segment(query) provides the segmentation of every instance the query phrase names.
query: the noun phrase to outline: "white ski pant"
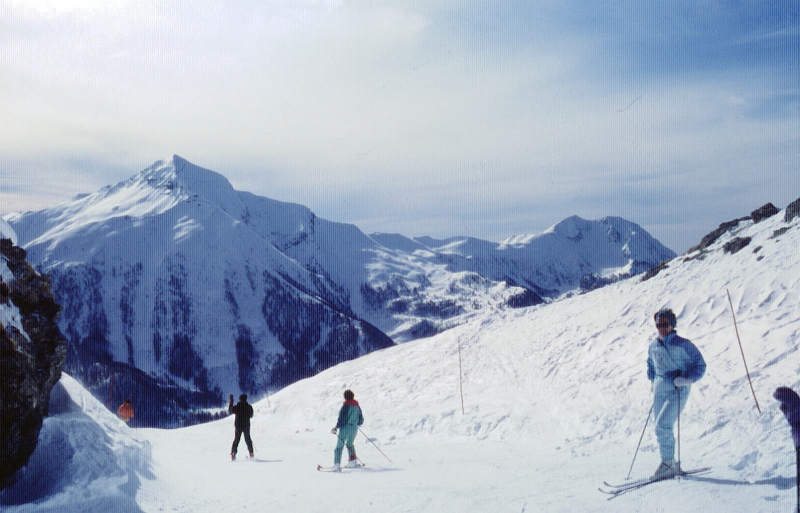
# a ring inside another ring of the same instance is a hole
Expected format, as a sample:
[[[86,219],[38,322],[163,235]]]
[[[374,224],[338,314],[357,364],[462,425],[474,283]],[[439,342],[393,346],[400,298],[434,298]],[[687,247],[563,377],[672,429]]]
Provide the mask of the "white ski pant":
[[[689,393],[689,387],[675,387],[670,383],[659,380],[654,385],[655,388],[653,410],[655,417],[655,429],[660,449],[661,458],[664,463],[675,459],[675,435],[674,431],[676,422],[688,399]]]

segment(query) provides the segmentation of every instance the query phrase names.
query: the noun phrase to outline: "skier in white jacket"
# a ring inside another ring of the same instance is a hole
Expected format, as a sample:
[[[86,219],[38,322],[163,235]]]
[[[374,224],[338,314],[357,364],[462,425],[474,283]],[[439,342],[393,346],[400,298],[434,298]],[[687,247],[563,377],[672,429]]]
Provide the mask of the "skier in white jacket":
[[[700,352],[692,342],[677,335],[675,328],[677,323],[675,314],[669,309],[662,309],[654,315],[658,335],[649,346],[647,365],[647,376],[652,382],[652,389],[654,394],[653,411],[655,417],[656,431],[662,461],[652,478],[665,479],[680,474],[680,462],[675,460],[675,445],[674,426],[689,397],[691,385],[703,377],[706,370],[706,364]]]

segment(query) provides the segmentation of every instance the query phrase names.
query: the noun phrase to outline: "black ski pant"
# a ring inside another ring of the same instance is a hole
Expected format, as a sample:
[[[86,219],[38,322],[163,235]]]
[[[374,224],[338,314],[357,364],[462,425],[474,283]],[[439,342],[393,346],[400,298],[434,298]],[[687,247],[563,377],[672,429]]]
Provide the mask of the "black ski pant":
[[[232,445],[231,454],[236,456],[238,448],[242,435],[244,435],[246,445],[250,454],[254,453],[253,446],[250,434],[250,425],[244,426],[235,426],[235,437]]]

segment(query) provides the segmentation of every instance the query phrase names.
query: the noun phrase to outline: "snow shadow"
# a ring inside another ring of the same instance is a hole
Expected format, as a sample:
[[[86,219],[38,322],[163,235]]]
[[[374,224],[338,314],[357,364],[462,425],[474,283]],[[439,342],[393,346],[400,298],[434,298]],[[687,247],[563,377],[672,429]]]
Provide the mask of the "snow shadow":
[[[750,481],[737,480],[716,478],[704,476],[684,476],[682,479],[705,482],[719,485],[740,486],[765,486],[763,485],[772,486],[779,490],[784,490],[793,489],[796,485],[796,477],[775,477],[768,479],[750,482]]]
[[[280,463],[284,461],[280,459],[268,460],[270,459],[250,458],[244,459],[237,459],[232,461],[232,463]]]

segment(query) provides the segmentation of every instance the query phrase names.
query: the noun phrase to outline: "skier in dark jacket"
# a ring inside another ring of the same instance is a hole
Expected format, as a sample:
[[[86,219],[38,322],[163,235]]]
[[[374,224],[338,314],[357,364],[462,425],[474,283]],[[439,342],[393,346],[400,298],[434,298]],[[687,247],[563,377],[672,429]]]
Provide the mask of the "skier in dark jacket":
[[[797,499],[797,511],[800,512],[800,397],[793,389],[786,387],[778,387],[774,394],[774,398],[781,402],[780,409],[786,417],[790,425],[797,456],[797,475],[796,479]]]
[[[250,420],[254,414],[252,406],[247,403],[247,394],[241,394],[238,403],[233,404],[233,395],[230,396],[228,412],[235,415],[235,436],[231,450],[231,459],[235,460],[242,434],[244,434],[245,441],[251,458],[254,458],[254,451],[250,433]]]
[[[669,309],[662,309],[654,315],[658,336],[649,345],[647,364],[647,377],[653,382],[652,387],[654,395],[653,412],[656,422],[656,431],[662,462],[654,474],[653,478],[664,479],[680,474],[680,462],[675,460],[675,445],[674,426],[689,397],[691,385],[705,375],[706,364],[697,347],[688,340],[677,335],[675,328],[677,323],[675,314]]]
[[[774,394],[774,398],[781,402],[780,409],[786,417],[790,425],[794,444],[797,450],[800,451],[800,397],[793,389],[786,387],[778,387]]]
[[[362,411],[359,404],[354,398],[354,393],[350,390],[346,390],[344,393],[345,402],[340,409],[336,426],[330,431],[337,436],[338,440],[334,453],[334,471],[340,471],[341,459],[344,445],[348,450],[349,458],[348,467],[357,467],[357,458],[354,446],[354,440],[358,431],[358,427],[362,425],[364,421]]]

